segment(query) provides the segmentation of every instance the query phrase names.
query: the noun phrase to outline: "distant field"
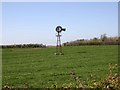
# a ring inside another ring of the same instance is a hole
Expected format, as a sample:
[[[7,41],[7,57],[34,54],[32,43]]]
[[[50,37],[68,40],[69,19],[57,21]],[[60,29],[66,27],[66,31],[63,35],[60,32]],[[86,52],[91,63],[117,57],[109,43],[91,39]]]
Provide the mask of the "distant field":
[[[118,46],[116,45],[108,45],[104,46],[77,46],[65,47],[64,46],[63,51],[65,55],[59,56],[54,55],[55,51],[55,49],[54,47],[48,48],[24,48],[20,49],[16,48],[12,49],[3,49],[2,57],[3,73],[3,85],[7,83],[8,83],[8,85],[16,87],[24,87],[24,83],[28,83],[31,86],[35,88],[49,87],[53,84],[57,84],[60,85],[66,83],[74,82],[75,81],[71,78],[70,73],[71,71],[75,71],[77,74],[81,79],[86,81],[89,77],[91,73],[96,76],[97,80],[99,80],[102,76],[102,78],[107,74],[109,70],[108,65],[110,63],[116,64],[118,61]]]

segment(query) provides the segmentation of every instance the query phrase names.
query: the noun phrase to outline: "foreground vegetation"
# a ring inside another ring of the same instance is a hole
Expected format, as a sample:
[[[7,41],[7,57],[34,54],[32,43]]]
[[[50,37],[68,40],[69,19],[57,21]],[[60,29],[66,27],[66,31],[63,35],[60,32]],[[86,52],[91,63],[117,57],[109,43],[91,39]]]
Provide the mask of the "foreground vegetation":
[[[64,84],[61,86],[53,85],[52,88],[57,89],[57,88],[64,89],[69,89],[67,90],[71,89],[75,89],[80,88],[78,89],[87,90],[85,89],[90,90],[92,89],[93,90],[93,89],[98,90],[120,90],[120,83],[119,85],[120,81],[119,82],[120,78],[120,75],[119,77],[118,73],[113,73],[113,70],[118,68],[117,64],[109,64],[109,71],[105,78],[101,78],[101,80],[100,81],[96,81],[95,75],[94,77],[91,73],[90,79],[88,80],[89,82],[85,84],[86,83],[82,81],[79,77],[80,76],[77,76],[75,72],[71,72],[71,77],[77,82],[74,83]]]
[[[67,84],[65,83],[60,86],[56,85],[58,84],[54,84],[50,87],[42,88],[41,89],[50,90],[50,89],[54,90],[52,89],[57,90],[76,90],[74,89],[87,90],[85,89],[90,90],[119,90],[120,88],[120,83],[119,85],[120,81],[119,82],[120,78],[120,75],[119,77],[118,73],[115,73],[114,75],[113,70],[118,68],[118,65],[116,64],[109,64],[109,71],[105,78],[101,78],[101,80],[97,82],[94,76],[91,74],[89,81],[89,83],[85,84],[86,83],[82,81],[79,77],[80,76],[77,76],[75,72],[71,72],[71,76],[73,79],[74,81],[75,79],[75,83],[71,83]],[[19,89],[21,88],[14,88],[7,85],[4,85],[2,89],[3,90],[11,90],[16,89],[14,90]],[[35,90],[35,88],[33,88],[27,84],[26,84],[24,88],[22,89],[25,90],[33,90],[33,89]],[[37,90],[41,88],[36,88],[36,90]]]
[[[73,85],[73,88],[75,88],[74,86],[79,83],[83,83],[84,87],[89,85],[90,86],[95,85],[91,83],[95,82],[97,86],[99,81],[99,85],[101,81],[101,78],[105,78],[107,82],[108,81],[110,80],[109,77],[106,78],[107,75],[110,76],[110,71],[109,66],[111,65],[113,66],[117,64],[118,54],[118,46],[116,45],[106,46],[108,45],[105,45],[101,46],[85,46],[63,47],[63,52],[66,54],[60,56],[54,55],[55,49],[56,48],[22,48],[24,49],[16,48],[11,48],[3,49],[3,86],[9,86],[15,88],[15,87],[19,88],[23,88],[27,87],[36,88],[54,87],[54,88],[58,87],[59,88],[63,86],[68,87],[66,86]],[[117,69],[113,69],[111,78],[112,76],[116,81],[118,78],[117,74]],[[106,85],[104,83],[100,85]]]

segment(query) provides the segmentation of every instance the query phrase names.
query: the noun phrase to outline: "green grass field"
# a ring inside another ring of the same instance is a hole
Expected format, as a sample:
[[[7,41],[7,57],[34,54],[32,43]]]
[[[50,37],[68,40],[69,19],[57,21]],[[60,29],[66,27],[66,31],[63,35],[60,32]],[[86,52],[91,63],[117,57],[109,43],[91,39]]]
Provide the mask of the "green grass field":
[[[115,64],[118,63],[118,46],[116,45],[110,45],[112,46],[107,45],[105,46],[77,46],[65,47],[64,46],[63,51],[65,55],[61,55],[61,56],[54,55],[55,51],[55,48],[26,48],[20,49],[16,48],[12,49],[3,49],[2,57],[3,73],[3,85],[7,83],[8,83],[9,86],[20,87],[25,87],[23,83],[27,83],[31,86],[35,88],[38,88],[49,87],[53,84],[57,84],[60,85],[66,83],[74,82],[75,81],[71,78],[70,73],[71,71],[75,71],[78,76],[80,76],[81,80],[88,82],[87,81],[87,80],[90,76],[91,72],[97,79],[98,80],[100,80],[100,78],[104,78],[107,73],[108,73],[109,69],[109,68],[108,64],[111,63]]]

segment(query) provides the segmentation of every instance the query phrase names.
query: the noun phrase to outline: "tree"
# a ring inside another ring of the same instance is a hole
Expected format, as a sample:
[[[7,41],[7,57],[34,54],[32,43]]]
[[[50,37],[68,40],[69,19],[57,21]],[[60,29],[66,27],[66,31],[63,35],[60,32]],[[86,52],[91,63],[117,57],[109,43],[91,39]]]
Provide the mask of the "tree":
[[[106,34],[104,34],[100,36],[101,40],[104,41],[108,38],[107,37]]]

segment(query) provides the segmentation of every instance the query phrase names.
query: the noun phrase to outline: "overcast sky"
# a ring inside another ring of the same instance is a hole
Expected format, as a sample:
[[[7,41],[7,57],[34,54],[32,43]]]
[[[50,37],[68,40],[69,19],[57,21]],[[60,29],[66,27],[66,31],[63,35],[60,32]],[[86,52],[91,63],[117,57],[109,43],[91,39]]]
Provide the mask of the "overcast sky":
[[[72,41],[75,40],[85,38],[85,39],[89,39],[95,37],[100,37],[100,35],[105,33],[109,36],[117,36],[118,34],[118,3],[116,2],[75,2],[77,3],[69,2],[59,2],[61,3],[55,2],[35,2],[23,2],[19,3],[11,2],[5,2],[2,4],[3,30],[2,34],[3,36],[3,40],[2,44],[15,44],[34,43],[42,43],[48,45],[55,45],[56,43],[56,33],[55,29],[57,25],[61,25],[63,27],[68,31],[62,32],[62,42]]]

